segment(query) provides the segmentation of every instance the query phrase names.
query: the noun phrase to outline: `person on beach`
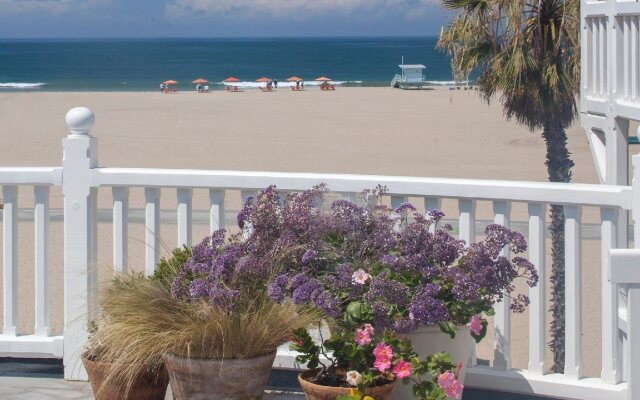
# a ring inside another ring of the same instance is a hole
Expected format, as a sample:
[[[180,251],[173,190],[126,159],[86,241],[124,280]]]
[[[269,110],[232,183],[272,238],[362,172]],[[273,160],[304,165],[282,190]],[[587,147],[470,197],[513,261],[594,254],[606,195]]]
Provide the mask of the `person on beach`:
[[[278,85],[278,83],[277,79],[274,79],[273,84],[274,84],[274,88],[277,89]]]
[[[296,90],[300,90],[300,81],[298,81],[300,80],[296,81]]]
[[[300,82],[301,84],[300,83],[301,90],[304,90],[304,81],[301,80]]]
[[[165,88],[165,84],[164,83],[160,83],[160,89],[161,93],[164,93]]]

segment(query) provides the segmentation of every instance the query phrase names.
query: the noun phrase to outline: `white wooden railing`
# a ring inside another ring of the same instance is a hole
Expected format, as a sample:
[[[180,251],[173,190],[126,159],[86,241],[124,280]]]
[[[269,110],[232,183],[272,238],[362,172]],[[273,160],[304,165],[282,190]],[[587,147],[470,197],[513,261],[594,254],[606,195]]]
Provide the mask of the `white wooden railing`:
[[[63,357],[66,379],[85,379],[86,375],[78,359],[87,336],[87,322],[91,319],[96,293],[97,215],[97,188],[111,188],[113,201],[113,263],[115,271],[126,271],[128,264],[129,190],[143,187],[145,195],[145,272],[151,274],[160,256],[160,188],[175,188],[177,200],[176,216],[178,244],[192,244],[192,198],[194,190],[209,190],[209,223],[211,231],[225,225],[225,190],[240,190],[244,199],[259,189],[272,184],[285,191],[303,190],[322,182],[346,198],[354,198],[356,192],[381,184],[388,188],[392,204],[398,204],[410,196],[423,198],[425,209],[439,208],[443,199],[453,199],[458,205],[459,236],[468,242],[476,240],[476,201],[492,201],[494,222],[509,226],[511,203],[527,203],[529,257],[539,271],[540,284],[530,290],[528,366],[526,370],[512,370],[511,318],[507,303],[499,304],[494,321],[494,362],[492,366],[474,366],[467,375],[467,386],[578,399],[633,399],[627,380],[634,376],[625,367],[625,362],[640,356],[636,347],[623,346],[623,335],[631,336],[640,316],[631,314],[619,319],[618,307],[625,311],[625,305],[619,301],[616,286],[608,281],[609,255],[619,229],[619,213],[632,209],[636,222],[640,213],[640,187],[582,184],[328,174],[117,168],[98,168],[96,139],[89,134],[95,118],[89,109],[75,108],[66,115],[71,133],[63,141],[64,155],[63,168],[0,168],[3,208],[3,331],[0,337],[0,354],[16,357],[35,356]],[[545,274],[545,215],[548,203],[565,205],[566,225],[566,374],[549,374],[546,359],[547,278]],[[584,206],[600,208],[602,312],[602,372],[599,378],[583,378],[582,348],[581,211]],[[17,335],[16,328],[18,301],[27,301],[17,297],[17,186],[32,186],[35,193],[34,215],[35,233],[35,329],[31,335]],[[49,212],[48,207],[50,186],[62,186],[64,198],[64,335],[51,337],[48,332],[47,253]],[[293,355],[282,348],[273,367],[297,368]],[[635,175],[640,177],[640,156],[635,156]]]

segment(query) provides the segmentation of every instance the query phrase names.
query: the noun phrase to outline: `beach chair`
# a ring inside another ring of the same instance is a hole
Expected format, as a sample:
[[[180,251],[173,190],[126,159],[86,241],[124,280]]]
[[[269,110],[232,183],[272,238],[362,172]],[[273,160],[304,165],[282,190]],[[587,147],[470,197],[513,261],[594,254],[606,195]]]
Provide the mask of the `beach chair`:
[[[174,94],[177,93],[177,87],[175,87],[174,86],[173,91]]]
[[[226,86],[226,91],[231,91],[231,87],[230,86]]]
[[[234,86],[233,89],[234,92],[238,92],[238,87],[236,86]]]

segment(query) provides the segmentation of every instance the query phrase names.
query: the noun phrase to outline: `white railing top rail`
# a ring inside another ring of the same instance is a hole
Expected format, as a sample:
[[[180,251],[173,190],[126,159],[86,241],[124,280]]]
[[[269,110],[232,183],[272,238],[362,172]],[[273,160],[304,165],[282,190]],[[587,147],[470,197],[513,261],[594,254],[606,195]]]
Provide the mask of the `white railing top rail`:
[[[0,167],[0,185],[45,185],[62,186],[63,169],[59,167]]]
[[[632,191],[631,187],[593,184],[534,182],[443,178],[337,174],[293,173],[255,171],[230,171],[170,169],[122,168],[96,168],[91,170],[91,186],[96,187],[102,186],[121,187],[162,187],[197,188],[259,189],[269,185],[275,185],[282,190],[303,190],[320,183],[326,183],[331,190],[339,192],[358,192],[365,188],[371,188],[379,184],[387,187],[389,194],[484,200],[502,200],[520,202],[533,202],[584,206],[617,207],[624,209],[631,209]]]

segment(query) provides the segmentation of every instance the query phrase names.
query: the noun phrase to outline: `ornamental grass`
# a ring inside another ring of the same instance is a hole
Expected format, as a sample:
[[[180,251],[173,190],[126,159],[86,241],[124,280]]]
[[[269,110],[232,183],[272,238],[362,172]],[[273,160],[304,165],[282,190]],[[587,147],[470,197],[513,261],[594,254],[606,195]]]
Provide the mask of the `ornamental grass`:
[[[188,301],[173,296],[157,281],[138,274],[128,274],[115,278],[110,288],[105,292],[101,302],[103,317],[91,339],[89,348],[99,355],[99,361],[113,364],[106,381],[123,387],[124,396],[142,373],[149,372],[156,375],[163,369],[161,355],[169,353],[188,358],[225,359],[235,359],[250,358],[274,352],[278,346],[286,342],[295,329],[303,328],[318,320],[318,313],[309,307],[301,307],[290,302],[279,304],[272,302],[265,292],[249,293],[237,299],[232,309],[203,299]]]

